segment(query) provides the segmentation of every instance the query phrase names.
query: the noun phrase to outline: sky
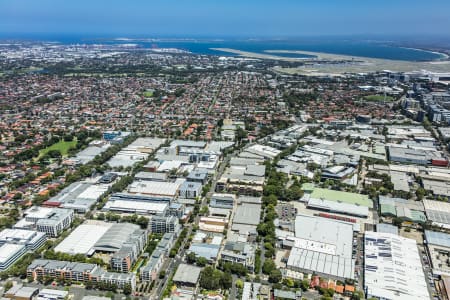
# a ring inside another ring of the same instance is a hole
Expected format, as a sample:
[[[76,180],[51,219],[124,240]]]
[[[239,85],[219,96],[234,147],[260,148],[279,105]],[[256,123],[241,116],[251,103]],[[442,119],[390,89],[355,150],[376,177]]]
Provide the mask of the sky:
[[[193,36],[225,37],[230,36],[263,37],[278,37],[352,35],[409,36],[450,35],[450,0],[270,0],[135,0],[118,1],[114,0],[0,0],[0,34],[14,36],[37,34],[59,35],[64,34],[95,36],[143,36],[147,37],[162,36],[186,37]]]

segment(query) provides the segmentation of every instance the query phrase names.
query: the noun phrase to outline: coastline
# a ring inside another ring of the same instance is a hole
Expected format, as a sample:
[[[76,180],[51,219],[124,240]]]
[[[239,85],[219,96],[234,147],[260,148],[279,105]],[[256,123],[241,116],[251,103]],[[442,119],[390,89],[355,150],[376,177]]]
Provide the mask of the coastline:
[[[239,56],[257,59],[266,59],[291,62],[305,62],[310,64],[283,68],[279,67],[275,71],[292,74],[295,73],[309,75],[338,74],[353,73],[364,73],[388,70],[395,72],[420,72],[424,70],[431,72],[442,73],[448,73],[450,69],[450,60],[418,61],[404,61],[354,56],[332,54],[319,52],[282,50],[266,50],[266,54],[256,53],[227,48],[210,48],[213,50],[235,54]],[[314,56],[313,58],[294,58],[278,56],[275,53],[293,53]],[[325,60],[329,63],[316,63],[321,60]]]
[[[441,58],[434,60],[431,61],[448,60],[450,56],[448,54],[436,51],[429,50],[417,48],[409,47],[400,47],[402,46],[398,47],[401,48],[406,49],[419,51],[431,53],[442,56],[441,57]]]

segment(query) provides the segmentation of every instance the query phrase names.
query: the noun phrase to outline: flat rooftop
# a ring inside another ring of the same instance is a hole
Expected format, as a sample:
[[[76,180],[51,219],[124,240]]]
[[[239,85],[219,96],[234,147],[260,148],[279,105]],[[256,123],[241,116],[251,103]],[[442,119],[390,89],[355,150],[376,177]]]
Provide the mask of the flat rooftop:
[[[173,278],[173,281],[176,282],[186,283],[194,285],[197,283],[200,276],[200,273],[202,269],[199,267],[194,266],[181,263],[178,267],[176,272]]]
[[[94,222],[90,224],[83,224],[79,226],[66,238],[58,245],[54,248],[56,252],[61,252],[71,254],[82,254],[89,255],[93,253],[94,246],[100,239],[108,230],[112,225],[111,223],[101,222]]]
[[[354,278],[354,270],[355,264],[352,257],[353,239],[353,225],[345,222],[313,216],[297,215],[295,222],[295,237],[288,237],[295,242],[288,259],[287,265],[289,269],[320,273],[339,278]]]
[[[242,224],[253,225],[257,225],[260,223],[261,205],[259,204],[245,203],[241,203],[243,204],[238,205],[233,219],[233,223]]]
[[[340,202],[357,205],[364,206],[370,208],[374,207],[372,202],[367,195],[365,195],[354,193],[333,190],[320,188],[314,188],[311,194],[310,198],[322,199],[330,201]]]
[[[0,264],[5,263],[13,256],[18,252],[22,250],[22,249],[26,247],[24,245],[16,244],[11,244],[7,243],[0,246]]]
[[[373,297],[389,299],[398,299],[402,300],[411,299],[430,299],[419,251],[415,240],[388,233],[366,231],[364,239],[364,273],[365,281],[364,283],[368,298]]]

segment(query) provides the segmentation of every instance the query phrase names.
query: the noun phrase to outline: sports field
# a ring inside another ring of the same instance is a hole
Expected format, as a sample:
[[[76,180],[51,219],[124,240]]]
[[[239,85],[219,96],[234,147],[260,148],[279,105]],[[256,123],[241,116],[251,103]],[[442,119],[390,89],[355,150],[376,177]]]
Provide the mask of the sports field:
[[[76,147],[77,141],[75,138],[74,140],[70,141],[66,141],[62,140],[46,148],[40,150],[39,153],[39,157],[41,157],[45,155],[47,153],[52,150],[58,150],[60,151],[62,156],[66,156],[69,150],[70,149]]]
[[[385,101],[393,101],[394,99],[394,98],[390,96],[378,95],[369,95],[364,97],[365,100],[378,102]]]

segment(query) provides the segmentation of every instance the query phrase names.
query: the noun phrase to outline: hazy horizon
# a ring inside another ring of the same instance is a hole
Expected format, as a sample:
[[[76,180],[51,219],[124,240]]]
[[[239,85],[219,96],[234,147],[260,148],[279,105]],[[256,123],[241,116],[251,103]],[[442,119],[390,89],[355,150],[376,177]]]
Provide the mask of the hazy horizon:
[[[94,37],[170,37],[281,38],[336,37],[385,38],[407,38],[412,37],[444,39],[450,38],[449,1],[437,0],[425,2],[400,0],[396,1],[381,0],[377,1],[365,1],[347,0],[339,1],[323,0],[310,3],[286,0],[274,1],[259,1],[251,0],[243,2],[231,0],[225,2],[217,1],[179,1],[169,0],[148,2],[139,0],[127,3],[103,0],[95,1],[80,0],[75,2],[48,0],[35,1],[31,0],[5,0],[0,2],[0,36],[35,36],[44,35],[63,36],[72,35]]]

